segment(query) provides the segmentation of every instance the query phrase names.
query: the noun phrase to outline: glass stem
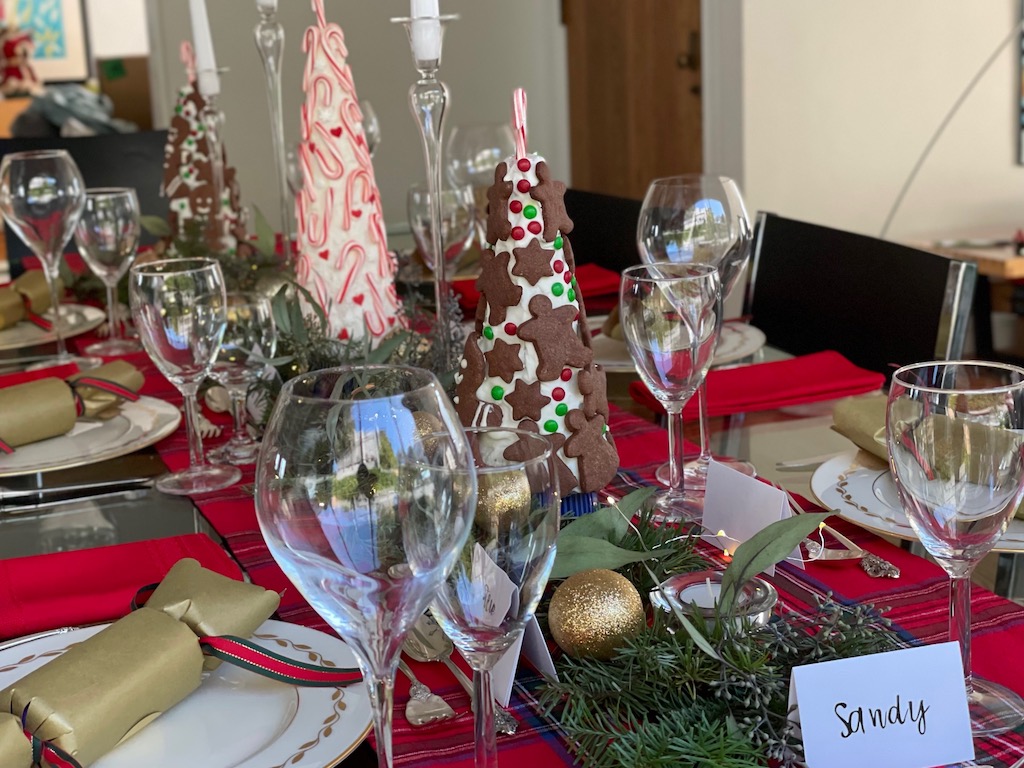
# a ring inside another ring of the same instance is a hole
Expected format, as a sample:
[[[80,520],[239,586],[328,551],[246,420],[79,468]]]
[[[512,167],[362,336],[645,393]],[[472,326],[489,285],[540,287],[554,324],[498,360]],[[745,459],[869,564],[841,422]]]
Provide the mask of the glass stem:
[[[971,663],[971,625],[970,602],[971,589],[970,574],[962,576],[952,577],[951,582],[949,634],[949,639],[960,644],[966,691],[970,695],[973,690]]]
[[[115,292],[116,284],[112,285],[108,283],[105,284],[107,296],[107,309],[109,329],[109,340],[115,341],[120,339],[120,324],[119,324]]]
[[[70,359],[66,346],[60,316],[60,295],[58,290],[59,268],[61,257],[60,253],[48,255],[44,262],[44,272],[50,293],[51,307],[53,315],[53,328],[56,339],[57,356],[60,361],[65,362]]]
[[[670,488],[674,494],[682,494],[684,490],[684,458],[683,453],[684,429],[683,408],[681,403],[671,403],[666,406],[668,417]]]
[[[192,384],[183,387],[186,426],[189,448],[190,466],[194,468],[205,464],[202,437],[199,430],[199,408],[197,400],[198,385]]]
[[[392,732],[393,722],[393,709],[394,675],[388,676],[375,676],[369,688],[374,720],[374,725],[378,759],[378,768],[390,768],[393,761]]]
[[[707,404],[706,379],[699,386],[697,392],[698,401],[699,421],[700,455],[698,461],[705,466],[711,461],[711,454],[709,445],[710,441],[710,433],[708,425]]]
[[[494,722],[494,701],[492,692],[490,666],[485,667],[474,670],[473,678],[475,742],[475,768],[498,768],[496,733]]]
[[[229,390],[231,403],[233,422],[233,434],[231,442],[236,443],[243,443],[247,442],[247,434],[245,430],[247,421],[246,400],[247,389],[241,389],[234,387]]]

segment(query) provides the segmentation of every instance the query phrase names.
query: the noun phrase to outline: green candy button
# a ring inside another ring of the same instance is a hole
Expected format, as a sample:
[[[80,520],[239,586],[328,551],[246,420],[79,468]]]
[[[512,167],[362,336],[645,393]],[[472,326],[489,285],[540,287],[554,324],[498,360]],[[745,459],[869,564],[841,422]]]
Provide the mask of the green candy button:
[[[561,236],[558,236],[553,242],[555,249],[561,249],[563,246],[563,240]]]
[[[570,289],[567,294],[567,297],[570,302],[575,301],[576,295],[574,290]]]
[[[551,292],[556,296],[561,296],[564,291],[564,286],[560,283],[555,283],[551,288]]]
[[[483,331],[483,335],[489,340],[493,340],[494,336],[494,332],[492,327],[486,326]]]
[[[503,398],[504,394],[504,389],[500,386],[494,386],[491,390],[492,397],[495,401],[499,401]]]
[[[523,210],[523,214],[525,218],[530,219],[534,219],[537,215],[538,212],[536,207],[533,205],[527,205]]]
[[[557,423],[553,420],[547,420],[544,424],[544,429],[548,432],[553,433],[557,431],[558,427]]]
[[[556,408],[555,411],[558,416],[565,416],[568,411],[568,405],[564,403],[560,403]]]

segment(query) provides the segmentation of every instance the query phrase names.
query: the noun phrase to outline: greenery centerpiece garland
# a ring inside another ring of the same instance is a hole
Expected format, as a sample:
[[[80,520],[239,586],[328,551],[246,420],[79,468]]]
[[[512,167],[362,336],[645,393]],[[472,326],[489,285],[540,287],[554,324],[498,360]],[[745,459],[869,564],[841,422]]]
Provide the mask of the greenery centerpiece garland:
[[[639,634],[624,640],[610,661],[564,655],[557,661],[558,681],[545,681],[539,699],[546,712],[558,720],[579,763],[597,768],[616,766],[726,768],[763,765],[796,766],[804,764],[799,732],[789,720],[788,698],[790,673],[794,666],[892,650],[899,646],[887,620],[871,605],[843,606],[827,595],[807,616],[788,612],[757,631],[732,619],[739,587],[769,566],[781,561],[825,520],[827,514],[802,514],[771,525],[737,548],[723,576],[723,589],[716,613],[727,620],[706,621],[691,612],[653,610],[653,618]],[[655,489],[647,488],[631,493],[615,505],[602,508],[562,529],[553,577],[562,578],[588,568],[612,568],[628,578],[644,596],[671,575],[709,568],[707,562],[696,550],[696,537],[677,528],[655,525],[647,503]]]

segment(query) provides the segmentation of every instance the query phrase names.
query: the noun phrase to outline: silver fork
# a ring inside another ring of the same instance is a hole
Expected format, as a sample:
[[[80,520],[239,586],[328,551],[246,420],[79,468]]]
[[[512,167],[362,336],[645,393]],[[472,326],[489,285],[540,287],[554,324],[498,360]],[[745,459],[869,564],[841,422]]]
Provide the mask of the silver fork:
[[[410,698],[406,705],[405,716],[411,726],[420,726],[453,718],[457,715],[450,705],[419,681],[403,659],[399,659],[399,669],[410,679]]]

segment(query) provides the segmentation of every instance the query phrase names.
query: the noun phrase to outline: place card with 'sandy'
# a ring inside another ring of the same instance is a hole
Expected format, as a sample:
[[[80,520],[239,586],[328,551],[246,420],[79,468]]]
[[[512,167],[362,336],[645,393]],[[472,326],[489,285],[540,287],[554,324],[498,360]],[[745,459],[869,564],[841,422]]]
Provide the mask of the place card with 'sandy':
[[[949,642],[795,667],[790,682],[790,718],[799,723],[808,768],[862,768],[867,765],[883,765],[887,768],[927,768],[973,760],[974,750],[959,644]]]

